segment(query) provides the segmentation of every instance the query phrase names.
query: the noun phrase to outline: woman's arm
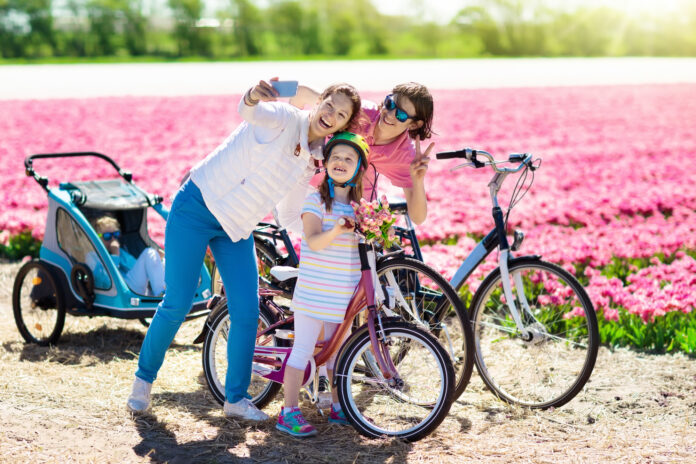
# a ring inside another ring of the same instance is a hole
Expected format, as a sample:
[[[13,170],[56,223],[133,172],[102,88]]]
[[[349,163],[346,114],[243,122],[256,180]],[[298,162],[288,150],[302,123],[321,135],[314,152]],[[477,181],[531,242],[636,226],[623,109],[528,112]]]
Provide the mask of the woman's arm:
[[[306,86],[299,85],[295,96],[290,98],[289,101],[290,104],[298,108],[303,109],[307,105],[313,105],[317,103],[321,95],[316,91]]]
[[[408,212],[413,222],[419,225],[423,223],[427,216],[427,199],[425,191],[424,180],[428,167],[430,153],[434,146],[434,142],[429,145],[425,152],[421,152],[420,140],[416,139],[415,144],[416,150],[416,154],[410,166],[410,173],[413,185],[411,188],[404,188],[404,194],[407,202]]]
[[[337,221],[333,228],[326,231],[322,231],[322,220],[314,214],[305,212],[302,216],[304,235],[305,240],[310,249],[314,251],[318,251],[325,248],[337,237],[342,234],[352,232],[354,227],[350,218],[342,225]]]

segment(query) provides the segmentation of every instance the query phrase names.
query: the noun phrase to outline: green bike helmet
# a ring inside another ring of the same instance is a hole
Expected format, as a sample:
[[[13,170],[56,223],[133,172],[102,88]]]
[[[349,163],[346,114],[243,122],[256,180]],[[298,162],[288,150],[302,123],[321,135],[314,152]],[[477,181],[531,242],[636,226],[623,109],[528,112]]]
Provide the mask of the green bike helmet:
[[[341,187],[347,187],[345,186],[355,187],[356,185],[353,181],[361,170],[359,169],[366,169],[369,151],[369,146],[362,136],[349,132],[339,132],[332,137],[324,147],[324,164],[328,161],[332,148],[337,145],[342,144],[347,145],[354,149],[359,156],[356,169],[351,179],[344,183],[336,185],[331,177],[328,178],[329,192],[331,198],[334,198],[334,185]]]

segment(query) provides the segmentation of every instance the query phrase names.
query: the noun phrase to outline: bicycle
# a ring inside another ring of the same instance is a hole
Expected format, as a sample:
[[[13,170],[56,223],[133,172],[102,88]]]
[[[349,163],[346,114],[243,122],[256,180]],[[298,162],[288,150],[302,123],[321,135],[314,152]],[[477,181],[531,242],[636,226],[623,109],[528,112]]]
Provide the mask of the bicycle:
[[[458,398],[464,391],[471,377],[474,365],[467,362],[473,349],[471,342],[469,322],[464,304],[453,292],[442,291],[442,284],[433,284],[441,278],[441,274],[424,264],[422,259],[416,259],[405,257],[402,249],[384,254],[379,261],[384,264],[378,270],[378,277],[381,285],[400,289],[396,294],[396,307],[389,310],[392,317],[398,315],[415,324],[434,335],[446,350],[452,360],[455,371],[455,380],[454,399]],[[274,212],[275,223],[260,223],[253,233],[256,249],[260,287],[276,292],[271,296],[287,300],[291,300],[296,278],[279,279],[270,272],[272,268],[280,266],[296,267],[299,261],[287,230],[280,225]],[[281,242],[286,251],[284,255],[278,249]],[[212,280],[220,281],[218,275]]]
[[[493,206],[492,213],[495,226],[475,247],[449,281],[457,292],[480,263],[495,249],[499,250],[498,267],[485,277],[474,295],[469,309],[475,341],[475,363],[482,380],[493,393],[504,401],[527,407],[545,409],[564,405],[580,392],[591,375],[596,359],[599,343],[597,320],[593,305],[584,289],[574,276],[559,266],[542,260],[539,255],[513,257],[512,252],[519,250],[525,235],[520,231],[515,230],[512,246],[508,242],[506,232],[507,215],[532,185],[534,172],[540,165],[540,160],[533,160],[531,154],[510,154],[507,160],[497,161],[489,153],[482,150],[466,149],[436,154],[437,159],[466,158],[469,162],[452,168],[468,167],[481,168],[489,166],[496,172],[488,185]],[[507,176],[522,171],[512,194],[505,218],[497,196]],[[513,168],[498,167],[505,162],[520,164]],[[532,180],[525,189],[526,177],[532,171]],[[479,161],[478,156],[483,156],[487,161]]]
[[[345,318],[329,341],[316,345],[322,349],[307,365],[303,386],[313,380],[312,402],[318,402],[318,367],[338,351],[334,380],[341,406],[349,421],[360,434],[370,437],[389,436],[416,442],[430,433],[443,421],[450,409],[454,387],[454,370],[448,354],[433,336],[418,327],[399,318],[383,317],[382,313],[394,305],[394,297],[400,290],[379,285],[378,270],[398,258],[394,256],[378,258],[373,247],[362,241],[358,245],[361,264],[361,279],[348,307]],[[259,325],[253,363],[253,376],[250,393],[257,407],[264,407],[280,389],[293,333],[291,329],[294,317],[272,299],[282,291],[262,289]],[[224,402],[224,381],[227,355],[226,342],[229,320],[225,298],[219,300],[206,323],[203,351],[203,367],[209,388],[218,402]],[[366,306],[367,310],[366,321],[339,347],[341,342],[352,327],[353,320]],[[438,273],[428,268],[430,277],[455,299],[454,291]],[[283,281],[297,274],[298,270],[284,269]],[[473,352],[470,348],[467,363],[471,372],[473,364]],[[472,341],[470,329],[464,334],[471,345]],[[418,261],[418,267],[427,267]]]
[[[447,331],[438,331],[438,318],[449,315],[446,327],[465,325],[452,319],[471,318],[475,344],[474,360],[480,376],[487,387],[499,398],[505,402],[531,408],[545,409],[564,405],[580,392],[591,375],[596,359],[599,343],[598,327],[594,308],[584,289],[574,276],[558,266],[543,260],[537,255],[516,257],[511,253],[519,250],[524,239],[524,233],[515,229],[513,243],[509,245],[506,233],[507,218],[511,210],[531,187],[533,180],[525,187],[526,176],[541,165],[528,154],[512,154],[506,160],[496,161],[489,153],[482,150],[465,149],[437,154],[437,159],[466,158],[470,162],[455,167],[491,168],[496,172],[488,185],[493,207],[492,211],[495,227],[475,246],[449,282],[459,292],[469,277],[491,252],[497,249],[499,266],[486,277],[472,297],[468,316],[459,311],[419,313],[401,305],[394,310],[410,320],[421,321],[431,326],[443,345],[448,348]],[[423,260],[415,230],[408,216],[405,202],[389,204],[392,211],[403,213],[407,227],[395,227],[397,235],[408,240],[415,258]],[[507,175],[521,173],[504,218],[497,196]],[[274,244],[268,238],[289,240],[285,230],[276,226],[274,233],[254,238],[267,250]],[[294,250],[288,249],[288,256],[282,256],[275,248],[263,256],[277,256],[292,264]],[[394,268],[391,275],[400,275],[402,280],[408,280],[408,271],[398,272]],[[518,163],[515,168],[499,168],[498,163]],[[276,284],[270,277],[263,283],[272,289]],[[457,368],[456,349],[448,349]],[[515,362],[508,361],[513,353],[517,357]],[[455,389],[456,398],[464,389]],[[479,161],[478,156],[486,158],[485,162]]]

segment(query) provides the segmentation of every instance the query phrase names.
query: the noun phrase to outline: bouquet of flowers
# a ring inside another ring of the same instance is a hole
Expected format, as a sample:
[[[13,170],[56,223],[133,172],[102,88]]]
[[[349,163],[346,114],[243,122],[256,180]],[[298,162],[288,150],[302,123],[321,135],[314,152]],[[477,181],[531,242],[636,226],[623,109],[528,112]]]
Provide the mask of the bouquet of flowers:
[[[376,241],[381,243],[386,249],[399,242],[392,227],[396,219],[389,208],[389,204],[385,196],[382,196],[379,202],[375,200],[371,202],[361,199],[359,203],[351,202],[351,205],[355,211],[358,229],[364,234],[367,242]]]

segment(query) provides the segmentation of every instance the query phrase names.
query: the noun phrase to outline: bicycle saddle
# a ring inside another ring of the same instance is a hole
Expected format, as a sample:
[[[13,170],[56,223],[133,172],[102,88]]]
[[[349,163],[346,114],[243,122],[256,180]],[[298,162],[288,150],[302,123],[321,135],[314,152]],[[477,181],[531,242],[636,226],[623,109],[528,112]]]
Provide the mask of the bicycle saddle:
[[[299,269],[294,267],[288,266],[275,266],[270,269],[271,275],[280,281],[285,281],[294,278],[298,277]]]

